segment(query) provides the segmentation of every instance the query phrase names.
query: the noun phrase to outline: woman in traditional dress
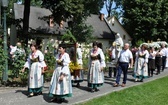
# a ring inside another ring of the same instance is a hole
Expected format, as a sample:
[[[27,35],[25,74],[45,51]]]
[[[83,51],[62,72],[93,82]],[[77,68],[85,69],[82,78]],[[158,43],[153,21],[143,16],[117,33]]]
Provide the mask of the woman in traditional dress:
[[[31,49],[31,52],[28,57],[27,62],[25,64],[23,70],[22,68],[22,72],[24,72],[26,67],[27,68],[29,69],[28,87],[28,89],[29,95],[27,96],[31,97],[35,95],[39,95],[42,94],[43,83],[43,79],[44,67],[46,67],[46,65],[44,61],[44,56],[41,51],[36,48],[38,48],[35,42],[34,42],[30,45]]]
[[[88,87],[92,88],[91,89],[91,93],[92,92],[100,90],[96,88],[99,87],[103,85],[104,81],[104,75],[103,70],[106,65],[105,64],[105,57],[103,52],[101,48],[98,47],[98,43],[96,42],[93,43],[93,47],[90,51],[89,62],[88,80]]]
[[[148,61],[149,59],[148,64],[148,76],[151,77],[153,76],[153,73],[155,69],[155,62],[156,50],[155,52],[154,47],[150,47],[149,50],[149,57]]]
[[[136,52],[136,57],[135,61],[134,74],[135,81],[139,81],[143,82],[143,79],[148,77],[148,60],[149,54],[147,50],[147,45],[143,44],[142,45],[140,50]]]
[[[49,92],[49,96],[52,97],[51,101],[56,101],[60,103],[64,102],[66,103],[69,101],[64,98],[66,97],[71,97],[72,95],[72,91],[71,76],[69,68],[70,59],[69,54],[65,52],[65,46],[61,45],[59,45],[59,52],[56,56],[56,69],[54,70],[50,84]]]

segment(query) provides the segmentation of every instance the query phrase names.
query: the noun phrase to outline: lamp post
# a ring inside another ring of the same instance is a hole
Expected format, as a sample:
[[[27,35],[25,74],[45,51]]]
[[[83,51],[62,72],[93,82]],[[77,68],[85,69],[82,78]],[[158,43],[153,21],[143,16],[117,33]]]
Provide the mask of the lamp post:
[[[3,14],[4,15],[3,19],[4,17],[3,21],[4,35],[3,37],[4,41],[4,52],[7,57],[7,59],[6,57],[4,64],[5,62],[5,66],[3,72],[3,81],[6,82],[8,78],[8,58],[7,60],[8,56],[7,45],[7,33],[6,20],[6,10],[8,6],[8,0],[2,0]]]

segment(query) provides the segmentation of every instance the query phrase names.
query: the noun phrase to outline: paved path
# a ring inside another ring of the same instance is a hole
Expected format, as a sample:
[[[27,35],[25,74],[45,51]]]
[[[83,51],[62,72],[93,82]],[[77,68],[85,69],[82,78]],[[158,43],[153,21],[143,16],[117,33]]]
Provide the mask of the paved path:
[[[145,83],[160,78],[167,76],[168,76],[168,69],[167,69],[159,75],[155,75],[152,77],[144,80],[144,82],[134,82],[133,80],[133,76],[132,78],[131,73],[128,74],[128,78],[126,87],[113,87],[112,85],[115,81],[111,78],[105,78],[105,82],[103,86],[103,87],[98,88],[100,89],[100,91],[92,93],[91,93],[87,87],[87,84],[86,77],[84,81],[79,84],[81,85],[79,88],[75,87],[73,87],[73,97],[69,98],[68,97],[69,102],[68,105],[76,104],[82,102],[107,94],[112,92],[121,90],[127,88]],[[52,103],[49,101],[50,99],[48,96],[49,83],[45,83],[44,89],[43,91],[43,95],[32,97],[31,98],[27,98],[27,87],[19,88],[4,87],[0,87],[0,105],[55,105],[58,103]],[[68,104],[62,103],[62,105],[66,105]],[[104,75],[107,76],[107,73]]]

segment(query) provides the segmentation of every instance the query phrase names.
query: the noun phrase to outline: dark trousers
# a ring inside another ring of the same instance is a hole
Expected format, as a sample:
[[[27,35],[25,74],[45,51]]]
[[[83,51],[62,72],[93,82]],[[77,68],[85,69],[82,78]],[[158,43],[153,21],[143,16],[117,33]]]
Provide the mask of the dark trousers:
[[[166,56],[162,56],[162,71],[164,71],[166,63]]]
[[[160,65],[156,65],[157,70],[157,74],[161,74],[160,73],[161,66]]]
[[[112,70],[114,73],[113,77],[116,77],[116,67],[109,67],[109,77],[112,77]]]
[[[117,68],[117,74],[116,83],[119,84],[121,75],[123,71],[123,84],[126,84],[127,77],[127,73],[129,64],[127,63],[122,63],[120,62],[118,67]]]
[[[154,69],[149,69],[148,67],[148,76],[153,76]]]

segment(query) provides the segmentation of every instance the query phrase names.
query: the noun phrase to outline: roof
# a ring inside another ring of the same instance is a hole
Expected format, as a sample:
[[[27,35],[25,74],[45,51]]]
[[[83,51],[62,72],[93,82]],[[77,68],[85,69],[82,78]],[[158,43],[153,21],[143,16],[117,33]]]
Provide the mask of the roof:
[[[65,21],[64,24],[65,22],[63,29],[60,29],[58,24],[55,23],[54,27],[51,28],[49,25],[49,16],[52,14],[50,10],[44,8],[36,7],[31,6],[30,9],[29,24],[29,32],[32,33],[36,33],[51,34],[59,34],[65,32],[66,27],[68,27],[68,25]],[[24,7],[24,5],[22,5],[14,3],[14,15],[15,19],[23,19]],[[21,25],[22,27],[22,24]]]
[[[92,26],[93,28],[94,33],[93,31],[93,37],[106,39],[115,40],[115,35],[113,31],[111,30],[109,25],[106,19],[105,20],[105,17],[103,21],[100,20],[100,15],[92,14],[91,16],[87,18],[86,23],[87,24]]]
[[[46,17],[48,17],[52,14],[50,10],[44,8],[36,7],[31,6],[30,8],[29,25],[29,33],[38,34],[63,34],[65,33],[67,28],[68,28],[68,23],[66,22],[64,22],[64,26],[63,29],[60,29],[58,24],[55,23],[55,26],[52,28],[49,27],[49,18]],[[110,28],[108,23],[106,19],[104,17],[104,21],[101,21],[99,17],[101,15],[97,15],[93,14],[91,16],[87,18],[86,22],[87,24],[92,26],[94,30],[93,35],[93,37],[104,39],[114,40],[115,38],[115,36],[113,32]],[[14,3],[14,15],[15,19],[23,19],[24,5],[22,5]],[[22,24],[21,25],[22,27]]]

